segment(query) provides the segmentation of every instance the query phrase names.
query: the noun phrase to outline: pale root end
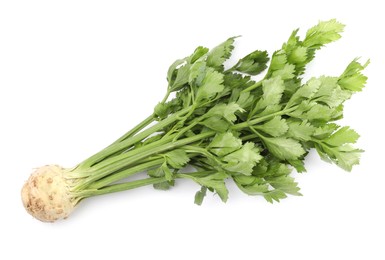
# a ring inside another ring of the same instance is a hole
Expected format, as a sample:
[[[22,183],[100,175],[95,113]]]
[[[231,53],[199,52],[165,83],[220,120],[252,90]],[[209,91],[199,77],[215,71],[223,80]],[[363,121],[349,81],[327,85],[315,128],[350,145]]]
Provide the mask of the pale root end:
[[[48,165],[39,168],[32,173],[30,177],[23,186],[21,194],[23,203],[25,208],[29,214],[43,222],[53,222],[59,219],[67,218],[74,208],[75,204],[74,199],[70,193],[68,184],[64,176],[65,169],[57,165]]]

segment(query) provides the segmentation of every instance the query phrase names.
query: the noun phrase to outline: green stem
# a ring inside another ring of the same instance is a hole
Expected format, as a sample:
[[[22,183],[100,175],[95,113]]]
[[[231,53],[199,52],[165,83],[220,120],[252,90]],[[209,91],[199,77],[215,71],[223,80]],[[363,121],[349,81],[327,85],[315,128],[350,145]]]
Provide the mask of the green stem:
[[[287,114],[293,111],[299,107],[297,106],[299,105],[286,109],[264,116],[256,118],[252,120],[247,121],[242,123],[236,124],[233,127],[232,125],[232,129],[236,130],[240,130],[259,123],[263,122],[272,118],[273,117]]]
[[[263,85],[262,84],[262,83],[265,78],[263,78],[263,79],[255,83],[251,86],[241,91],[242,92],[249,92]]]
[[[156,116],[153,114],[152,114],[144,120],[132,129],[126,133],[121,137],[118,139],[113,143],[110,145],[113,145],[122,141],[132,136],[150,124],[155,121]],[[170,92],[168,89],[167,91],[163,99],[162,99],[161,103],[165,103],[167,100],[170,94]]]
[[[85,198],[94,196],[107,194],[122,191],[129,190],[153,184],[161,183],[166,181],[165,177],[154,178],[150,178],[142,179],[129,182],[116,184],[108,186],[102,189],[94,190],[88,190],[79,194],[83,197]]]
[[[116,184],[110,185],[100,189],[96,189],[88,190],[81,192],[75,194],[80,195],[78,196],[85,198],[94,196],[107,194],[122,191],[129,190],[153,184],[161,183],[167,181],[165,177],[150,177],[143,179],[137,180]],[[181,174],[175,174],[174,179],[186,178],[187,176],[196,177],[204,177],[215,172],[216,171],[200,171],[198,172],[189,173]]]
[[[160,103],[163,103],[164,104],[167,100],[170,94],[170,89],[168,86],[167,91],[164,97]]]
[[[177,133],[175,137],[174,136],[173,141],[176,141],[177,140],[184,134],[188,131],[190,130],[197,125],[199,121],[194,121],[196,122],[191,122],[188,126],[184,127],[181,131]]]
[[[218,172],[215,170],[203,170],[201,171],[200,171],[184,173],[175,174],[175,178],[183,178],[188,175],[188,176],[192,176],[198,178],[200,178],[205,177],[209,175]]]
[[[257,136],[262,139],[265,139],[265,137],[257,131],[254,127],[250,126],[249,125],[249,129]]]
[[[96,154],[87,159],[78,165],[77,169],[85,171],[89,168],[99,163],[111,155],[123,150],[126,150],[133,146],[137,142],[141,141],[152,134],[161,130],[165,127],[173,123],[178,120],[180,116],[182,116],[189,111],[189,107],[185,109],[181,110],[163,120],[151,127],[129,138],[118,143],[116,143],[108,147]]]
[[[256,134],[250,134],[248,135],[247,135],[241,138],[243,142],[244,141],[247,141],[255,138],[258,137]]]
[[[240,63],[240,61],[237,62],[237,63],[230,68],[224,71],[223,73],[233,73],[233,72],[237,67]]]
[[[109,146],[111,146],[124,140],[125,140],[130,137],[134,135],[141,130],[150,124],[155,121],[155,117],[154,114],[152,114],[136,126],[122,136],[113,143]]]
[[[153,115],[151,115],[144,120],[128,132],[126,133],[110,145],[98,153],[106,152],[105,151],[106,149],[129,138],[134,135],[141,130],[146,127],[150,124],[155,121],[155,116]],[[119,152],[109,154],[109,155],[104,158],[106,158],[111,157],[120,152],[118,151]]]
[[[117,172],[119,173],[114,174],[95,182],[91,185],[88,187],[91,189],[98,189],[106,186],[123,179],[131,176],[137,173],[142,172],[149,169],[159,167],[164,161],[163,157],[159,159],[156,159],[152,161],[136,165],[136,166]]]
[[[192,152],[195,153],[200,154],[207,158],[212,160],[218,163],[218,165],[220,165],[220,161],[212,154],[206,149],[199,147],[191,145],[186,145],[182,147],[184,148],[183,149],[190,153]]]
[[[216,132],[210,131],[190,137],[186,138],[180,140],[175,142],[171,142],[172,136],[166,139],[161,139],[156,142],[147,145],[119,155],[107,159],[102,162],[94,167],[91,171],[86,173],[90,175],[86,179],[82,180],[80,184],[76,186],[77,191],[91,185],[96,181],[101,179],[111,174],[114,175],[114,173],[122,169],[133,165],[143,159],[159,153],[173,149],[188,144],[196,142],[208,137],[213,136]]]

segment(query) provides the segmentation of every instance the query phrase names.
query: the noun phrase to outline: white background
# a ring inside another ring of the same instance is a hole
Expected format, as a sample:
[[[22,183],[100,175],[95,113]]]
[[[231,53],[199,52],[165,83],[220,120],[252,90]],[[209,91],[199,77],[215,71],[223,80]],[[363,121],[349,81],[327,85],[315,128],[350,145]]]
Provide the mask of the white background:
[[[384,244],[385,236],[383,148],[384,76],[385,60],[383,38],[384,15],[378,1],[176,1],[32,1],[2,0],[0,4],[0,151],[1,164],[0,179],[0,259],[187,259],[385,259]],[[169,192],[156,191],[150,187],[89,199],[80,205],[69,219],[52,224],[40,223],[26,213],[20,199],[20,188],[34,167],[54,163],[69,167],[101,149],[152,112],[152,108],[163,96],[166,84],[165,77],[168,66],[176,59],[190,54],[197,45],[212,47],[231,36],[240,35],[235,53],[239,57],[256,49],[267,49],[271,52],[281,46],[294,28],[301,27],[301,34],[320,20],[335,18],[348,25],[342,39],[319,52],[309,69],[311,75],[338,75],[354,57],[371,58],[371,64],[365,72],[369,77],[367,88],[347,103],[343,123],[351,126],[362,135],[358,145],[365,150],[361,163],[350,174],[321,161],[315,153],[311,153],[306,161],[308,173],[296,176],[304,197],[292,197],[275,204],[266,203],[263,198],[246,196],[229,182],[230,196],[228,203],[222,204],[218,197],[209,194],[201,207],[193,205],[193,196],[198,187],[187,181],[181,181]]]

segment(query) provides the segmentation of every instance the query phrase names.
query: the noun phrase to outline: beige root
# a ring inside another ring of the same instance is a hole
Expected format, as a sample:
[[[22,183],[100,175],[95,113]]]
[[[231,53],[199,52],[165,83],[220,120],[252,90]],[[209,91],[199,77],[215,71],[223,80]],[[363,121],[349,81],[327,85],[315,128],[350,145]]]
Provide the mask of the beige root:
[[[22,188],[22,199],[24,206],[29,214],[38,219],[44,222],[53,222],[59,219],[67,218],[74,208],[76,202],[70,193],[69,186],[64,176],[65,169],[57,165],[48,165],[39,168],[33,172]]]

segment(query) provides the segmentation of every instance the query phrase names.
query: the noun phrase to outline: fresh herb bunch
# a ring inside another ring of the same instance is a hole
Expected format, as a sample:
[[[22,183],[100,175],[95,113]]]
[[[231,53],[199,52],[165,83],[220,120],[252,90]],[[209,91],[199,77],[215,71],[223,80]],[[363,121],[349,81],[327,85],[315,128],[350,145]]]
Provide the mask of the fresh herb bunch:
[[[307,64],[314,59],[316,51],[325,45],[340,38],[344,25],[334,20],[320,22],[308,30],[303,41],[297,35],[298,30],[294,31],[280,49],[274,52],[270,60],[267,52],[257,50],[240,59],[234,66],[225,69],[224,62],[231,57],[235,37],[230,38],[211,50],[199,46],[191,55],[176,61],[170,66],[167,75],[168,86],[165,97],[158,103],[150,116],[109,146],[71,169],[64,169],[58,166],[45,166],[37,170],[23,187],[23,202],[29,213],[43,221],[51,221],[67,217],[78,202],[92,196],[131,189],[151,184],[157,189],[166,190],[173,186],[176,180],[183,178],[191,180],[202,186],[195,196],[195,203],[200,205],[208,190],[217,194],[225,203],[229,197],[225,182],[231,178],[241,190],[249,195],[262,195],[268,202],[279,201],[289,195],[300,195],[298,185],[290,175],[293,168],[300,172],[305,172],[304,159],[310,149],[315,148],[322,159],[336,164],[349,172],[354,164],[358,164],[362,150],[352,147],[360,135],[347,126],[342,127],[333,122],[343,117],[343,103],[355,93],[361,91],[368,78],[361,73],[368,63],[362,65],[355,58],[339,76],[322,76],[301,82]],[[130,181],[125,178],[146,171],[148,176],[141,179]],[[253,77],[268,69],[261,81],[255,81]],[[185,171],[186,165],[191,165],[194,171]]]

